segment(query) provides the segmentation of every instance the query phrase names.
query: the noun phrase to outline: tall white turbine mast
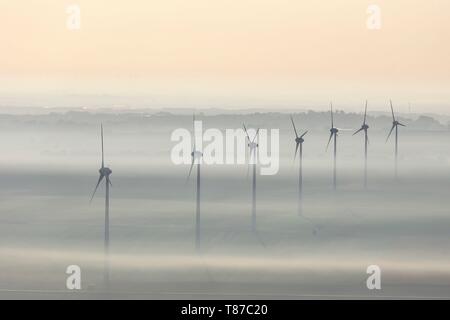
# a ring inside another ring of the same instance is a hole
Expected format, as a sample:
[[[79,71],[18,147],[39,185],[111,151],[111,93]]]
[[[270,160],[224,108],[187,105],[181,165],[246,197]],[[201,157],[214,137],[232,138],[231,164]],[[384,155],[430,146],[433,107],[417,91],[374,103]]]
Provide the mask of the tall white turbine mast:
[[[364,155],[365,159],[364,166],[364,188],[367,188],[367,167],[368,147],[368,141],[369,143],[368,134],[368,129],[369,127],[366,121],[367,111],[367,99],[366,101],[364,115],[363,122],[361,128],[352,134],[354,135],[359,134],[357,133],[364,131]]]
[[[193,168],[195,163],[197,164],[196,195],[196,205],[195,228],[195,246],[196,250],[199,250],[201,245],[201,225],[200,212],[200,208],[201,176],[201,158],[203,157],[203,153],[197,149],[196,141],[195,122],[195,113],[193,116],[193,145],[191,155],[192,160],[188,176],[186,182],[189,180]]]
[[[395,153],[394,151],[395,159],[395,177],[397,180],[398,176],[398,126],[402,126],[405,127],[407,126],[403,124],[398,121],[395,116],[393,108],[392,100],[390,100],[390,104],[392,116],[392,126],[390,131],[387,137],[386,142],[388,141],[394,129],[395,129]]]
[[[101,155],[102,153],[101,167],[99,170],[99,178],[91,197],[90,202],[93,198],[102,180],[105,178],[105,218],[104,241],[104,283],[106,288],[109,288],[110,273],[109,262],[109,187],[113,185],[110,180],[110,176],[112,172],[112,170],[104,165],[104,152],[103,131],[103,127],[101,124]]]
[[[327,146],[327,150],[332,139],[333,137],[334,139],[333,144],[334,146],[333,159],[333,187],[336,191],[337,185],[336,169],[337,147],[337,137],[339,130],[339,129],[334,126],[333,107],[331,102],[330,105],[331,124],[330,133],[330,134]]]
[[[304,137],[307,133],[309,131],[306,131],[299,136],[292,116],[290,116],[291,122],[294,130],[295,136],[295,145],[294,162],[298,151],[299,155],[299,167],[298,190],[298,213],[301,217],[303,210],[303,204],[302,202],[303,194],[303,149]]]
[[[251,220],[252,222],[251,227],[253,232],[257,231],[256,230],[256,168],[257,156],[257,152],[259,145],[257,141],[260,129],[258,128],[253,138],[251,140],[246,127],[244,123],[243,126],[248,141],[248,145],[250,153],[250,158],[252,161],[253,176],[252,177],[252,207]],[[249,163],[250,165],[250,160]]]

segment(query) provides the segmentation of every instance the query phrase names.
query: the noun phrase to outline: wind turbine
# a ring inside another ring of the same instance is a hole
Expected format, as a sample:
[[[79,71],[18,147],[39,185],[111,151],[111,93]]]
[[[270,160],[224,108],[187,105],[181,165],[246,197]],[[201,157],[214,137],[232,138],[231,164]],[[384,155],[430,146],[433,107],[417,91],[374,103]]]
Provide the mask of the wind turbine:
[[[334,126],[333,111],[332,103],[330,103],[330,107],[331,121],[330,135],[327,146],[327,150],[332,138],[334,137],[334,148],[333,167],[333,187],[336,191],[337,186],[336,175],[336,164],[337,144],[337,137],[339,130],[339,129]]]
[[[397,170],[398,164],[398,126],[401,126],[406,127],[405,125],[396,120],[394,113],[392,102],[392,100],[390,100],[390,104],[392,116],[393,120],[391,129],[387,137],[386,142],[388,141],[394,129],[395,129],[395,178],[397,178],[398,174],[398,168]]]
[[[196,193],[196,218],[195,231],[196,229],[195,236],[195,246],[196,250],[200,250],[200,191],[200,177],[201,169],[200,164],[203,153],[196,149],[196,143],[195,120],[195,115],[193,115],[193,134],[194,140],[191,155],[192,160],[188,176],[186,182],[188,181],[191,175],[192,170],[194,166],[195,162],[197,162],[197,170]]]
[[[368,137],[368,129],[369,127],[366,122],[367,108],[367,100],[366,100],[364,116],[363,123],[360,129],[356,131],[356,132],[352,134],[355,135],[362,131],[364,131],[365,140],[364,141],[364,147],[365,145],[364,152],[365,159],[364,168],[364,187],[367,188],[367,165]]]
[[[294,161],[298,150],[299,152],[299,171],[298,192],[298,213],[301,217],[302,213],[302,184],[303,186],[302,179],[302,156],[303,158],[302,146],[304,141],[303,137],[307,134],[308,131],[306,131],[301,135],[299,136],[293,119],[291,115],[291,120],[295,134],[295,142],[296,144],[294,156]]]
[[[110,176],[112,172],[112,170],[104,165],[104,152],[103,131],[103,127],[101,124],[101,144],[102,158],[101,167],[99,170],[99,178],[91,197],[90,202],[92,200],[101,182],[105,177],[105,188],[106,192],[105,197],[105,222],[104,245],[104,252],[105,256],[104,267],[104,281],[107,288],[109,287],[109,187],[113,185],[110,180]]]
[[[252,231],[255,232],[256,230],[256,171],[257,153],[257,149],[259,145],[255,140],[257,139],[259,132],[259,127],[257,130],[253,139],[250,139],[250,137],[247,131],[245,124],[243,124],[243,127],[246,134],[246,136],[248,140],[248,145],[250,152],[250,159],[252,159],[253,165],[252,191]]]

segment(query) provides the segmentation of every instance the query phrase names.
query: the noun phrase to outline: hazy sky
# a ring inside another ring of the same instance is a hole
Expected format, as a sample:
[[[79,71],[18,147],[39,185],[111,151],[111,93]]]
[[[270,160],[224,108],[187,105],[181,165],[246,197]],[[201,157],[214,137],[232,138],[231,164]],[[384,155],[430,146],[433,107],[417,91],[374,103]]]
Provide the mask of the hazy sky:
[[[365,97],[381,105],[391,97],[404,104],[410,101],[422,109],[432,105],[435,110],[446,111],[450,97],[450,0],[374,0],[328,0],[320,1],[280,0],[242,0],[238,1],[208,0],[125,1],[83,0],[66,1],[54,0],[0,0],[0,50],[0,93],[1,97],[16,96],[24,104],[35,94],[67,95],[71,94],[114,95],[158,97],[156,103],[209,102],[222,106],[245,103],[261,105],[292,104],[324,104],[331,99],[346,103],[357,103]],[[68,30],[66,7],[74,2],[81,8],[81,30]],[[369,30],[366,25],[368,6],[373,3],[381,8],[381,30]]]

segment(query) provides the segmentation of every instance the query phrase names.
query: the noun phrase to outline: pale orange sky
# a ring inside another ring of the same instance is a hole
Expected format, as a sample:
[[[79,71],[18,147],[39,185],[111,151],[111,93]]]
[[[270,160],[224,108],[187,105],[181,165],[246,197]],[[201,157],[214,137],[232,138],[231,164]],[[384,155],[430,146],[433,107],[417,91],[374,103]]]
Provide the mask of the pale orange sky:
[[[389,96],[404,100],[408,99],[421,104],[427,103],[445,105],[450,99],[450,0],[390,0],[386,1],[342,0],[307,1],[293,0],[169,0],[161,1],[143,0],[123,1],[89,0],[68,1],[52,0],[0,0],[0,50],[0,95],[20,94],[25,98],[27,93],[47,94],[88,94],[163,95],[182,98],[186,96],[224,98],[224,104],[228,95],[250,99],[258,97],[258,102],[283,100],[311,102],[326,101],[332,98],[350,101],[364,98],[381,99]],[[367,6],[372,3],[380,5],[382,17],[382,30],[372,32],[366,28]],[[66,6],[73,3],[81,7],[81,31],[71,31],[66,28]]]

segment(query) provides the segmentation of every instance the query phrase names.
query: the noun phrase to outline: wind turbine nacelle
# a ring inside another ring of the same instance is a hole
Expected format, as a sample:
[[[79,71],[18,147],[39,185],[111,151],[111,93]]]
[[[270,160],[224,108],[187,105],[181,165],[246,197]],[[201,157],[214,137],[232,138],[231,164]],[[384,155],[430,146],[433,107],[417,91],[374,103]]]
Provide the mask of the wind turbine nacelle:
[[[203,155],[203,153],[199,151],[193,151],[191,154],[192,157],[198,159],[196,158],[201,158]]]
[[[336,128],[331,128],[330,131],[333,135],[334,134],[338,133],[339,130]]]
[[[112,172],[113,171],[109,168],[105,167],[101,168],[100,167],[99,172],[100,174],[106,176],[110,175]]]
[[[363,126],[362,124],[362,129],[365,130],[366,130],[370,127],[366,124],[364,124]]]
[[[248,146],[251,150],[252,149],[259,147],[259,144],[254,142],[252,142],[248,144]]]
[[[299,137],[295,139],[295,142],[298,143],[303,143],[304,141],[304,139]]]

